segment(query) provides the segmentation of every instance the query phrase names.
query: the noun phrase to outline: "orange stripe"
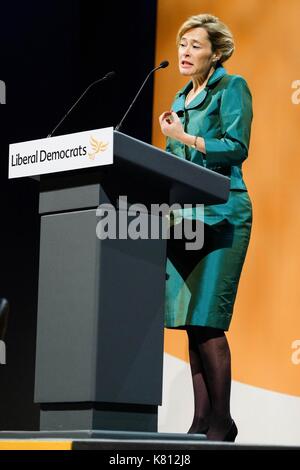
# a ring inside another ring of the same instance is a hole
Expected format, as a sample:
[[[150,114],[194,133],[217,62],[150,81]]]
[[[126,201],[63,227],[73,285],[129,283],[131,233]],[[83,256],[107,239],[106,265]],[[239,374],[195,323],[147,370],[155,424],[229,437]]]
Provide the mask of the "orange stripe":
[[[72,441],[63,441],[41,440],[27,440],[20,439],[16,440],[0,440],[0,450],[72,450]]]

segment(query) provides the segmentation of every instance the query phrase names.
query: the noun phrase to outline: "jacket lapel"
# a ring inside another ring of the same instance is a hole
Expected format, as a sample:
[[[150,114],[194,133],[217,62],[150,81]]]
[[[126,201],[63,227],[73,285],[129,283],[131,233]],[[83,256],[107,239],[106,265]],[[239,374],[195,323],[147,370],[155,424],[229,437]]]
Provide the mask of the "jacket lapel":
[[[209,79],[207,84],[205,88],[191,101],[187,107],[185,107],[185,102],[187,94],[191,90],[192,86],[192,81],[189,81],[179,92],[172,106],[172,110],[177,113],[182,113],[186,109],[193,109],[201,105],[204,101],[208,93],[209,89],[225,75],[228,73],[223,66],[218,66]]]

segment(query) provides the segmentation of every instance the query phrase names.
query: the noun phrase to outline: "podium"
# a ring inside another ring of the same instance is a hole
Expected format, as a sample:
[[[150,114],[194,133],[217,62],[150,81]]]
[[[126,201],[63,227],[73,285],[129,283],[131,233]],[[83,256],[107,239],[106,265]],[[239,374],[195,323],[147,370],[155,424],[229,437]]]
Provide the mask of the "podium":
[[[100,239],[96,236],[97,222],[96,209],[100,204],[115,208],[115,213],[131,220],[131,215],[117,205],[119,195],[126,195],[128,204],[141,203],[147,208],[146,218],[160,217],[151,213],[151,204],[209,204],[226,202],[229,194],[229,178],[169,154],[152,146],[115,131],[114,136],[114,165],[41,175],[39,209],[41,220],[35,389],[35,402],[40,404],[40,431],[85,431],[94,436],[101,430],[144,432],[157,432],[157,409],[162,401],[163,341],[166,249],[167,239]]]

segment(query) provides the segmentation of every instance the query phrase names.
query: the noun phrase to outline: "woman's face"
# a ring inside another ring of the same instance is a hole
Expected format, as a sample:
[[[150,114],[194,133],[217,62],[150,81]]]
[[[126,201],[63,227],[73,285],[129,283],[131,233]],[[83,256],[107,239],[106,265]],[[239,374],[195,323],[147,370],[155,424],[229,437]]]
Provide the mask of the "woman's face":
[[[189,76],[202,76],[207,74],[211,68],[213,59],[215,55],[212,51],[211,44],[206,30],[202,26],[186,31],[181,38],[179,44],[178,54],[179,64],[179,70],[182,75]]]

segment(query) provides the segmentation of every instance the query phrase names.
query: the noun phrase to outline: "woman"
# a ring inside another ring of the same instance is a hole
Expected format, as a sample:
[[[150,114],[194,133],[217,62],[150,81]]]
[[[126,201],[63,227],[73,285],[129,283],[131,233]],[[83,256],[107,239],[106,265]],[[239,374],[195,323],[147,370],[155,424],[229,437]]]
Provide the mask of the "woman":
[[[180,73],[191,80],[176,94],[171,111],[163,113],[159,118],[162,132],[167,138],[167,150],[177,156],[230,177],[230,195],[227,203],[204,207],[204,247],[198,251],[188,251],[184,249],[184,240],[169,239],[168,246],[166,300],[166,327],[186,329],[189,342],[189,352],[195,403],[193,421],[189,433],[207,433],[207,438],[211,440],[235,441],[237,429],[230,413],[231,362],[229,348],[225,334],[230,325],[238,284],[250,237],[252,215],[251,204],[242,175],[241,166],[248,153],[252,115],[251,95],[246,82],[242,77],[228,74],[222,65],[234,52],[233,36],[227,27],[214,16],[207,14],[191,16],[179,29],[177,40]],[[183,209],[180,216],[191,219],[195,225],[201,223],[202,216],[196,207],[191,210]]]

